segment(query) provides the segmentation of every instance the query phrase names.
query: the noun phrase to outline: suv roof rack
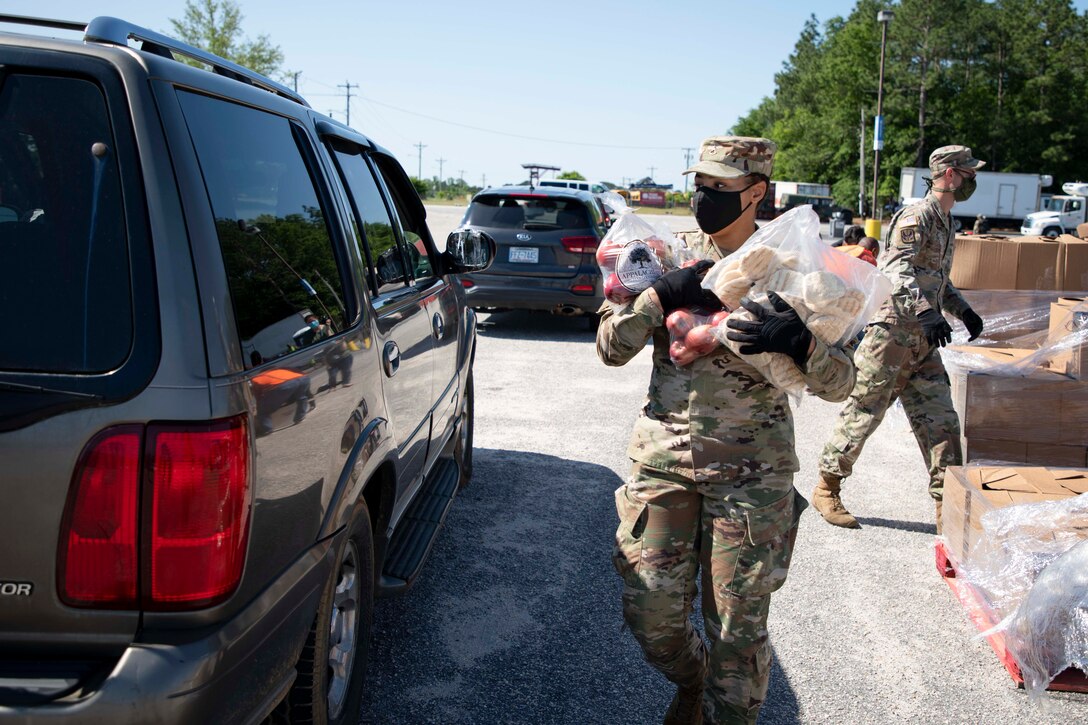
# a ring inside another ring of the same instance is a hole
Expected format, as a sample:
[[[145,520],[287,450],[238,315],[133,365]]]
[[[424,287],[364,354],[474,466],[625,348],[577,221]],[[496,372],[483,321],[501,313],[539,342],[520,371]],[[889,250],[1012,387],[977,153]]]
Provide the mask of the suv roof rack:
[[[0,22],[79,31],[84,31],[84,41],[127,46],[130,39],[141,42],[141,50],[175,61],[174,54],[182,55],[209,66],[216,74],[258,87],[307,107],[311,107],[301,95],[263,75],[213,54],[167,36],[117,18],[106,16],[96,17],[88,23],[57,20],[16,15],[0,14]]]

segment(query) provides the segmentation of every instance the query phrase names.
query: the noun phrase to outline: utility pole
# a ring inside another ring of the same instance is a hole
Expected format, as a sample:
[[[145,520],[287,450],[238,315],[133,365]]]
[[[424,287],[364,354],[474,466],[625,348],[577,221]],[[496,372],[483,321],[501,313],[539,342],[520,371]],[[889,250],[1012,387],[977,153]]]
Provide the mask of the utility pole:
[[[345,125],[350,126],[350,102],[352,94],[351,92],[352,88],[358,88],[359,84],[353,84],[346,80],[345,84],[338,84],[337,88],[345,88],[346,90],[345,119],[346,117]]]
[[[694,148],[683,147],[685,158],[685,170],[691,167],[691,158]],[[688,184],[689,178],[687,174],[684,174],[684,182],[685,180],[684,190],[685,196],[688,191]]]
[[[446,159],[440,157],[437,161],[440,169],[438,182],[438,186],[440,189],[444,181],[443,170],[443,166]]]
[[[421,142],[415,145],[418,150],[418,158],[419,162],[417,174],[417,178],[422,179],[421,169],[422,165],[422,150],[427,147]]]
[[[882,106],[886,43],[888,25],[894,16],[894,12],[890,10],[882,10],[878,12],[877,19],[882,25],[882,30],[877,113],[875,120],[873,145],[874,151],[873,196],[870,218],[875,217],[878,221],[875,229],[879,230],[879,222],[882,218],[882,208],[878,199],[880,152],[883,147],[883,125]],[[879,236],[879,233],[870,236]]]
[[[296,71],[289,73],[293,79],[293,89],[296,94],[298,93],[298,78],[302,71]]]
[[[481,179],[481,188],[487,188],[486,179],[486,174],[482,174]]]
[[[859,178],[858,213],[863,219],[866,218],[865,209],[865,120],[864,106],[862,107],[860,112],[859,143]]]
[[[652,166],[650,168],[649,166],[650,177],[649,177],[651,181],[653,181],[654,173],[656,167]]]

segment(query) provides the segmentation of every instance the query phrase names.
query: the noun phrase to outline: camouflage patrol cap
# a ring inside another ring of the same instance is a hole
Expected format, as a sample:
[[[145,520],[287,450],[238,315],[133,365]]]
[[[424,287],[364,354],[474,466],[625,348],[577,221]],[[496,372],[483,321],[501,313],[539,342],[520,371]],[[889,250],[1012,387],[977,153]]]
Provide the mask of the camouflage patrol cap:
[[[931,173],[935,176],[941,174],[947,169],[952,168],[978,171],[986,162],[973,158],[971,148],[960,145],[949,145],[934,150],[929,157],[929,165]]]
[[[770,177],[773,169],[773,158],[778,146],[767,138],[731,136],[714,136],[704,140],[701,145],[698,163],[686,170],[683,174],[696,173],[723,178],[734,178],[744,176],[750,173],[758,173]]]

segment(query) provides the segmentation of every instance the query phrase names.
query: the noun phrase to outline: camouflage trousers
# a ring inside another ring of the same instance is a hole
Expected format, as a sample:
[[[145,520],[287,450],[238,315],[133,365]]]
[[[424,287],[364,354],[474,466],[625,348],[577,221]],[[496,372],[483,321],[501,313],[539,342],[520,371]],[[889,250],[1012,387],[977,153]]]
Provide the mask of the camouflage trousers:
[[[793,490],[792,475],[765,477],[757,482],[762,491],[782,492],[776,501],[755,508],[738,505],[731,497],[736,482],[696,483],[687,477],[635,464],[630,481],[615,492],[619,519],[613,563],[624,581],[623,614],[648,662],[678,686],[705,684],[703,707],[706,723],[755,723],[768,687],[771,659],[767,622],[771,593],[783,586],[793,552],[799,516],[807,502]],[[690,620],[700,569],[705,642],[694,629]]]
[[[962,463],[959,420],[952,404],[949,380],[938,351],[926,342],[920,331],[884,323],[873,323],[868,326],[865,336],[854,355],[857,372],[855,387],[840,414],[835,430],[823,450],[819,466],[822,474],[843,479],[849,476],[867,440],[881,423],[888,408],[899,398],[902,402],[912,430],[929,470],[929,494],[939,501],[943,495],[943,480],[945,467]]]

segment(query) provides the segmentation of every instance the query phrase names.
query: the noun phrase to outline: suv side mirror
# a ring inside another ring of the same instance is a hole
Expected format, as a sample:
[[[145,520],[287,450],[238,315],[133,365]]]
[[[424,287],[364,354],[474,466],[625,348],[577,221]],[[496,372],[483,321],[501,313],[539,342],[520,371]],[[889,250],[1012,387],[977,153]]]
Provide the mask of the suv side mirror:
[[[497,246],[495,240],[489,235],[481,231],[472,229],[461,229],[453,232],[447,237],[445,256],[448,263],[446,268],[453,273],[459,273],[480,271],[486,269],[495,258]]]

